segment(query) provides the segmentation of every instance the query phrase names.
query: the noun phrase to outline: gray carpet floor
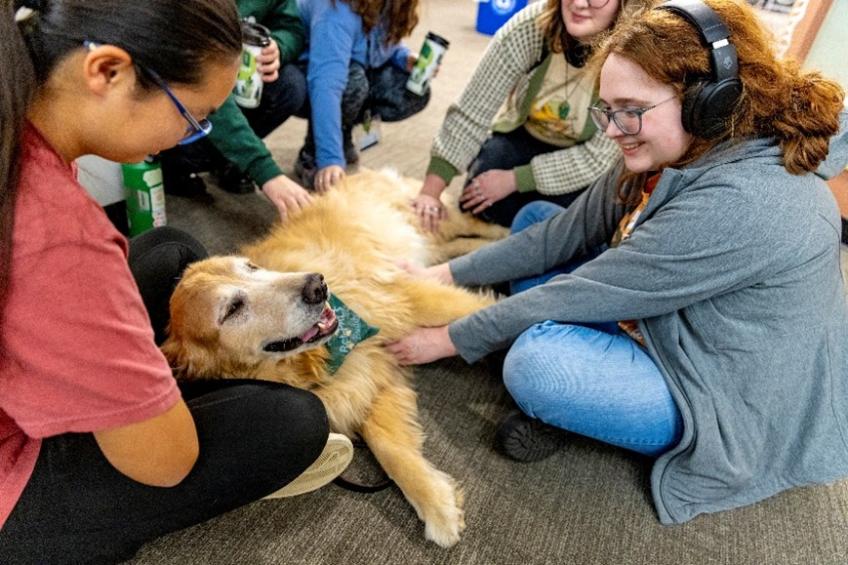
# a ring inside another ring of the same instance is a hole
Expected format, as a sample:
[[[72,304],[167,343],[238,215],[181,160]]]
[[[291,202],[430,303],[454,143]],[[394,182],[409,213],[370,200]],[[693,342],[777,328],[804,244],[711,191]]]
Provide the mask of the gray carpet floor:
[[[460,543],[446,551],[424,540],[423,526],[396,487],[374,494],[353,493],[332,485],[301,497],[257,502],[187,530],[177,532],[146,545],[130,563],[137,565],[301,564],[308,565],[432,564],[719,565],[848,565],[848,482],[790,491],[745,509],[700,517],[682,526],[663,527],[658,523],[647,488],[651,461],[639,456],[575,436],[565,449],[546,461],[523,465],[503,459],[491,449],[497,421],[509,410],[509,401],[501,384],[480,366],[469,367],[457,359],[422,367],[417,372],[420,412],[428,436],[424,452],[437,466],[457,479],[464,489],[467,528]],[[409,44],[417,46],[428,29],[444,35],[453,42],[434,86],[435,96],[426,111],[400,124],[383,124],[383,142],[362,154],[362,165],[374,168],[392,166],[404,174],[421,179],[428,157],[429,145],[449,103],[457,97],[489,40],[474,31],[475,4],[466,0],[423,0],[422,20]],[[169,224],[193,233],[214,253],[227,253],[266,233],[276,214],[259,195],[231,195],[211,186],[207,198],[167,197]],[[303,138],[305,122],[292,119],[266,140],[281,164],[290,165]],[[359,456],[352,465],[367,465]]]

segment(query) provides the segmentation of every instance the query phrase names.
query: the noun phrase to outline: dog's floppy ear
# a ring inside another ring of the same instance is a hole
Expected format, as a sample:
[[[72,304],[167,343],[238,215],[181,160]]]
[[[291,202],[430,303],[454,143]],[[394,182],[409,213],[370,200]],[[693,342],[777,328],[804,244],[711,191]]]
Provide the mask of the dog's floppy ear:
[[[160,347],[171,367],[176,378],[194,378],[206,376],[215,373],[215,360],[211,351],[207,348],[178,336],[170,335]]]
[[[180,378],[184,378],[190,375],[189,370],[188,363],[181,340],[170,335],[160,347],[173,371],[175,377]]]

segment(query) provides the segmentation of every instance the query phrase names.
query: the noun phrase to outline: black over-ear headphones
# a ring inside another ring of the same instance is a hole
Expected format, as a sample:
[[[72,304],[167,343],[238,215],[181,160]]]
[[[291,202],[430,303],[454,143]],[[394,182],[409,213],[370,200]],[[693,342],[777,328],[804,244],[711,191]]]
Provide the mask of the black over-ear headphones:
[[[718,14],[701,0],[669,0],[656,7],[680,15],[697,29],[705,46],[709,48],[712,73],[711,80],[703,80],[688,88],[682,104],[682,123],[685,130],[695,136],[707,139],[715,137],[726,131],[726,123],[737,103],[742,91],[742,84],[738,77],[737,50],[729,40],[730,33]]]

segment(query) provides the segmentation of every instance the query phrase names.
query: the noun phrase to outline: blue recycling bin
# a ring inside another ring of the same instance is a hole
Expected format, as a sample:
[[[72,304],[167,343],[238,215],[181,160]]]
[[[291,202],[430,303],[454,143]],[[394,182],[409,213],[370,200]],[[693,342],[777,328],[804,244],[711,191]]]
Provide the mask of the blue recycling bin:
[[[492,35],[516,13],[527,6],[528,0],[477,0],[478,4],[478,8],[476,24],[476,30],[481,33],[488,35]]]

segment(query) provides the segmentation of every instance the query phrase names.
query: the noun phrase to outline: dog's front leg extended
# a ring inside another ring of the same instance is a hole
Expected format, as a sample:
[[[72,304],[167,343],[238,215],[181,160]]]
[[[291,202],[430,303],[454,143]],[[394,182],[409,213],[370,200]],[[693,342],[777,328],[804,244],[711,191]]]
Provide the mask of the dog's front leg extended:
[[[361,435],[387,474],[393,479],[425,524],[425,537],[443,547],[450,547],[457,542],[465,526],[462,505],[462,494],[451,477],[433,466],[422,454],[423,433],[417,418],[416,394],[406,385],[393,385],[380,392],[373,405],[369,416],[363,425]]]
[[[474,292],[460,287],[447,285],[432,280],[409,278],[398,283],[404,286],[402,290],[412,303],[415,325],[432,327],[445,325],[495,303],[495,299],[493,293],[484,293]]]

